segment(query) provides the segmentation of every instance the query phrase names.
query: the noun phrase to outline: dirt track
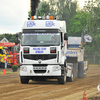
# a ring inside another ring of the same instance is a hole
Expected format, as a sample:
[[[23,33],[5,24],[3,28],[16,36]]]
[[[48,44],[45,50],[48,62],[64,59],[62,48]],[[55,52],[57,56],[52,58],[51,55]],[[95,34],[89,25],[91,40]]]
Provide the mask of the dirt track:
[[[32,81],[30,80],[29,84],[21,84],[20,82],[19,75],[18,73],[12,74],[0,75],[0,100],[82,100],[83,96],[83,91],[84,93],[85,89],[87,94],[88,100],[100,100],[100,93],[97,89],[97,85],[100,84],[100,67],[92,67],[90,66],[85,77],[82,79],[75,79],[74,82],[68,82],[64,85],[59,85],[57,81],[57,80],[38,81]]]

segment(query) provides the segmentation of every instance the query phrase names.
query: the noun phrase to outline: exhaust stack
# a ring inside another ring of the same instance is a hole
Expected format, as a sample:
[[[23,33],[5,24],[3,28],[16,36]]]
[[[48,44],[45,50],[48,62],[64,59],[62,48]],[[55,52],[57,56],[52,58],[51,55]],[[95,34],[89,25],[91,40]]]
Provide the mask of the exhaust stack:
[[[36,13],[36,8],[37,8],[40,1],[41,0],[31,0],[31,17],[35,15]]]

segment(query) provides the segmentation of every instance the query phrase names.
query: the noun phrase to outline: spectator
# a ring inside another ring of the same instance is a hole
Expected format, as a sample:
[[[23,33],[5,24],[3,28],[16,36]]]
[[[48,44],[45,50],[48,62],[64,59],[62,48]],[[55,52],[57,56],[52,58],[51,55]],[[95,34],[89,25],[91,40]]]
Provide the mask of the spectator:
[[[25,43],[26,44],[32,44],[33,42],[33,37],[31,35],[29,38]]]
[[[5,68],[7,68],[7,59],[8,61],[7,55],[4,60],[5,60]]]

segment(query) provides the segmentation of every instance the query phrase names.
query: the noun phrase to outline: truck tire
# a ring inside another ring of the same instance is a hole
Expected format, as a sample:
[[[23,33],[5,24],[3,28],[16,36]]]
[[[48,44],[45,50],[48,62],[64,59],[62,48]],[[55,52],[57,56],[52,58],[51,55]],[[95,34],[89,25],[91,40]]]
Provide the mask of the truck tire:
[[[74,80],[74,76],[73,71],[72,69],[71,77],[67,77],[68,82],[73,82]]]
[[[20,75],[20,80],[22,84],[28,84],[29,80],[28,78],[21,76]]]
[[[58,79],[58,83],[61,84],[65,84],[66,82],[66,72],[64,70],[64,76],[60,76],[62,77]]]

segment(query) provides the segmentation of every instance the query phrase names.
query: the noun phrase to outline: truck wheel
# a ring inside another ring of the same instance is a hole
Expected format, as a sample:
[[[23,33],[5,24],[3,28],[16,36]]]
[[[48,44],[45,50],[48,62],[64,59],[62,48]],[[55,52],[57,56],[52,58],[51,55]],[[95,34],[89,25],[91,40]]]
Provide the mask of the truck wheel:
[[[20,76],[20,80],[22,84],[28,84],[29,80],[29,79],[22,76]]]
[[[61,84],[65,84],[66,82],[66,72],[64,72],[64,76],[62,76],[62,77],[58,79],[58,83]]]
[[[67,79],[69,82],[73,82],[74,81],[74,77],[73,72],[72,70],[71,77],[67,77]]]

